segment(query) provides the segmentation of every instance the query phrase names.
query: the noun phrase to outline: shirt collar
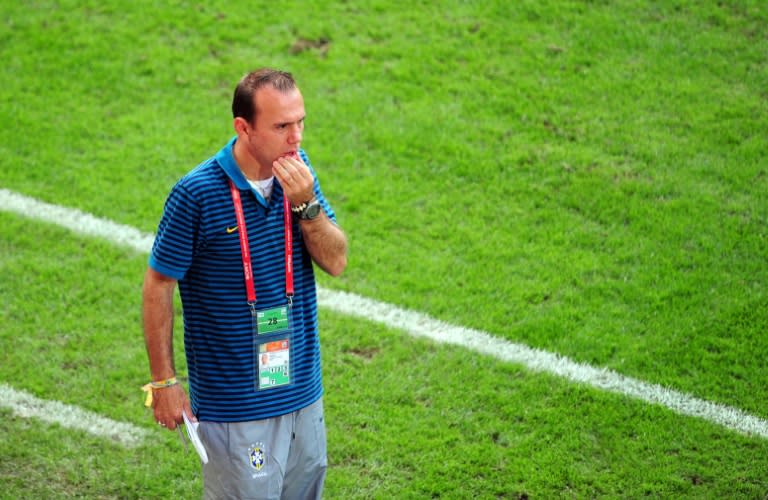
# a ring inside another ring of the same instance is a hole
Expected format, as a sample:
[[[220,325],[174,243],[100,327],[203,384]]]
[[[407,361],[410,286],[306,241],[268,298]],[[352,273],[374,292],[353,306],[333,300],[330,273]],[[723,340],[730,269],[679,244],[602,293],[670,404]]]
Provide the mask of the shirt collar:
[[[231,180],[233,181],[237,188],[243,190],[250,189],[248,182],[235,160],[233,152],[233,147],[237,139],[236,135],[216,154],[215,158],[217,162],[222,168]]]

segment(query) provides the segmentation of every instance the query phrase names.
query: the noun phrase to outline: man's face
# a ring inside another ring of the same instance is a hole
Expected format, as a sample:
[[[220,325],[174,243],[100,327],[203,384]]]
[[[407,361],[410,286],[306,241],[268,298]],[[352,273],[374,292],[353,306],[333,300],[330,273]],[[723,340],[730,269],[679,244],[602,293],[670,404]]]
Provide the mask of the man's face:
[[[254,96],[256,111],[255,123],[249,124],[247,128],[247,140],[249,152],[258,163],[262,171],[271,170],[273,162],[279,158],[295,152],[299,149],[303,134],[305,113],[303,99],[299,90],[295,89],[285,93],[268,86],[257,91]]]

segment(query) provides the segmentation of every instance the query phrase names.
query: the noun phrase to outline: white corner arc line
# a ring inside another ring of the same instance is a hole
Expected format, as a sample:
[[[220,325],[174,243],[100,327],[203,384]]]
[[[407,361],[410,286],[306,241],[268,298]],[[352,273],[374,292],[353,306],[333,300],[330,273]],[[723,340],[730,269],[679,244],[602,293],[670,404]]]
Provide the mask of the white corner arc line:
[[[8,408],[15,414],[24,418],[34,418],[45,422],[58,424],[66,428],[84,431],[96,436],[105,438],[128,447],[133,447],[142,443],[148,435],[147,431],[131,424],[113,420],[83,409],[56,401],[51,401],[38,398],[24,391],[18,390],[0,382],[0,406]]]
[[[402,330],[413,336],[430,338],[434,341],[464,347],[509,362],[520,364],[533,371],[550,374],[610,392],[624,395],[654,404],[661,405],[679,414],[703,419],[735,431],[768,439],[768,420],[751,415],[739,409],[701,399],[675,390],[622,375],[614,371],[577,362],[563,356],[500,339],[485,332],[453,325],[434,319],[424,314],[407,310],[350,293],[318,287],[318,301],[321,306],[343,314],[361,318]],[[80,234],[97,237],[146,253],[151,250],[153,236],[141,233],[134,228],[95,217],[77,210],[50,204],[0,188],[0,209],[60,225]]]

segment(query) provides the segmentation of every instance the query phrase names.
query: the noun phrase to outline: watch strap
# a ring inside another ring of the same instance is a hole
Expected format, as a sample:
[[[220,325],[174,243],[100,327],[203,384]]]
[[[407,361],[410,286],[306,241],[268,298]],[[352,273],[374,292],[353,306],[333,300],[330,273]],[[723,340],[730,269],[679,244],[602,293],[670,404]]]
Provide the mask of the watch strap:
[[[304,202],[300,204],[295,206],[291,206],[291,212],[297,215],[300,215],[307,207],[309,203],[313,200],[310,200],[310,202]]]

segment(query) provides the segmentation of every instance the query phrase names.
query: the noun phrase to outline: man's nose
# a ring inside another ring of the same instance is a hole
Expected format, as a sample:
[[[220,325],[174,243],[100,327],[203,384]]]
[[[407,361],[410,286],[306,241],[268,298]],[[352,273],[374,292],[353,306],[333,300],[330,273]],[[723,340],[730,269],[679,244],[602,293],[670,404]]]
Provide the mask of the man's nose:
[[[299,125],[295,125],[290,128],[292,129],[291,130],[289,136],[289,140],[291,144],[300,143],[302,139],[302,131],[300,126]]]

